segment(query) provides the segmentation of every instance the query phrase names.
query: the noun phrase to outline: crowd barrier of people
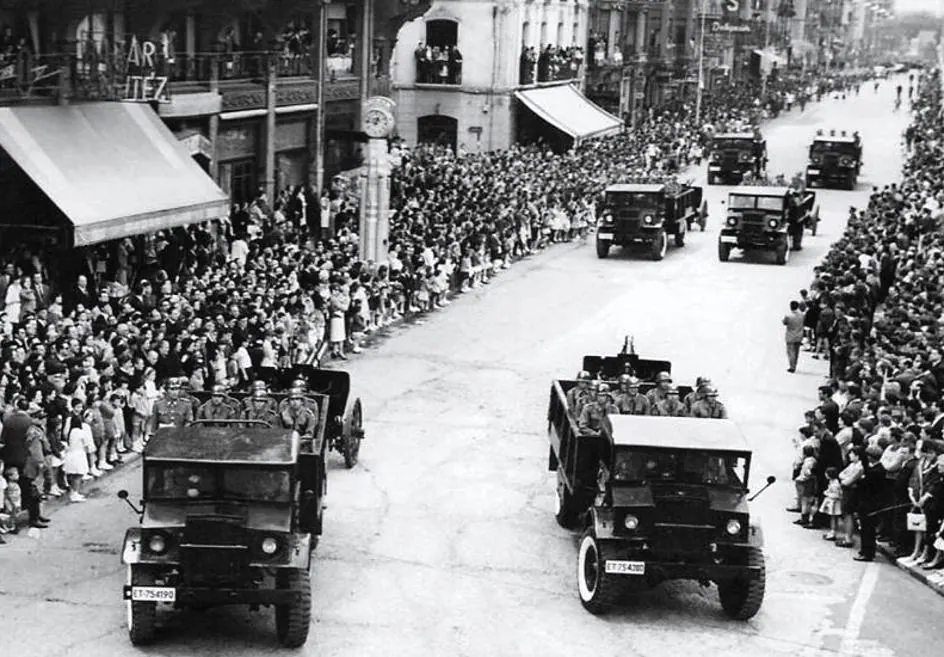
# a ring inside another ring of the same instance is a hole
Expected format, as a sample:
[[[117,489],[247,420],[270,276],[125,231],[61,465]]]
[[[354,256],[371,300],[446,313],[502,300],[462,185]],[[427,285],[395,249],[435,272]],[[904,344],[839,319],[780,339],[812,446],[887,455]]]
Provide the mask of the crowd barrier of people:
[[[944,567],[944,541],[941,519],[944,514],[944,406],[941,401],[944,390],[944,290],[941,275],[944,265],[944,235],[941,231],[944,203],[944,145],[939,138],[942,128],[940,75],[926,72],[912,106],[913,118],[902,147],[908,152],[902,182],[874,189],[866,210],[850,209],[848,228],[815,271],[815,280],[792,305],[786,342],[797,351],[803,343],[810,358],[829,360],[829,382],[819,388],[819,406],[808,412],[795,440],[797,452],[793,468],[798,501],[789,511],[801,513],[796,525],[826,529],[823,538],[842,548],[853,548],[858,534],[858,560],[871,561],[876,554],[876,540],[887,540],[897,556],[912,566],[930,570]]]
[[[68,494],[71,501],[83,501],[82,484],[119,464],[128,451],[140,451],[155,426],[155,410],[168,386],[181,383],[192,391],[244,389],[282,366],[314,363],[360,351],[364,336],[404,317],[443,307],[451,296],[484,285],[519,258],[562,242],[582,239],[596,219],[596,203],[607,183],[679,168],[672,155],[703,139],[704,127],[756,120],[754,88],[737,84],[704,104],[703,127],[693,124],[690,106],[652,113],[634,132],[588,143],[559,154],[539,144],[480,154],[455,153],[446,147],[394,145],[390,247],[386,263],[363,262],[358,258],[357,191],[340,185],[320,200],[310,189],[290,188],[271,201],[262,195],[223,220],[119,241],[87,250],[63,287],[57,259],[42,258],[43,249],[11,245],[0,257],[0,405],[3,412],[2,451],[10,491],[15,489],[33,527],[46,526],[40,503],[44,497]]]

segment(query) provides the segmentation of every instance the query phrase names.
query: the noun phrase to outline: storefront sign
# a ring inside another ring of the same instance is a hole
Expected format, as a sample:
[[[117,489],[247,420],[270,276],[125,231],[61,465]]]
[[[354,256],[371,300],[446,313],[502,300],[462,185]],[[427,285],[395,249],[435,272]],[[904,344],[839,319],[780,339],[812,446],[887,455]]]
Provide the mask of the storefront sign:
[[[751,27],[746,24],[737,24],[725,23],[718,21],[711,23],[711,31],[718,33],[747,33],[751,32]]]
[[[126,74],[122,100],[132,102],[170,102],[168,86],[168,75],[158,75],[159,70],[164,64],[164,56],[157,44],[151,41],[138,42],[137,37],[133,35],[126,58]]]

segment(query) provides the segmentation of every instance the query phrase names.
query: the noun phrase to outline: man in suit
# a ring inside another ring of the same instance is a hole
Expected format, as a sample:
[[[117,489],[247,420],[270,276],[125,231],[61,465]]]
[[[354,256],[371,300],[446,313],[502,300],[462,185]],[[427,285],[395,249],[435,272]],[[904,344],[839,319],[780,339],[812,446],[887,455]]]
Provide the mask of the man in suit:
[[[859,500],[858,514],[860,527],[860,552],[853,560],[870,562],[874,560],[876,549],[876,530],[877,518],[875,513],[880,510],[883,499],[883,491],[885,476],[885,470],[880,462],[883,451],[879,446],[870,446],[863,451],[866,458],[864,472],[858,484]]]
[[[52,291],[49,285],[45,284],[43,281],[43,275],[39,272],[35,272],[33,275],[33,285],[35,292],[37,303],[37,309],[43,309],[48,308],[52,299]]]
[[[786,348],[788,359],[788,372],[793,373],[796,371],[797,363],[801,345],[803,340],[804,321],[805,317],[803,313],[799,311],[799,302],[795,301],[790,301],[790,312],[782,318],[782,323],[785,327],[785,336]]]
[[[0,454],[7,468],[14,467],[21,473],[25,473],[27,463],[30,459],[30,454],[28,436],[30,429],[33,425],[33,420],[28,413],[29,402],[24,396],[17,400],[15,409],[4,418],[0,435]],[[31,527],[45,528],[47,524],[41,520],[39,504],[41,499],[32,485],[24,484],[22,488],[23,507],[27,510]]]

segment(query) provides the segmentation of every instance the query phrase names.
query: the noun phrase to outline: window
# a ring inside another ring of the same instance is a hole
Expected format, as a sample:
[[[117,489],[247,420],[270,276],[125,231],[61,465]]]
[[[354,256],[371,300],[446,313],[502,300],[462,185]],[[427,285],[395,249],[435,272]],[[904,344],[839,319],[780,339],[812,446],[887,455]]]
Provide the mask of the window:
[[[755,197],[745,196],[736,196],[732,195],[729,199],[729,208],[735,210],[754,209],[755,205]]]
[[[426,41],[425,46],[416,50],[416,79],[418,83],[431,84],[444,84],[457,85],[461,84],[462,56],[457,46],[458,32],[458,22],[451,20],[429,20],[426,24]]]
[[[526,21],[522,26],[522,43],[523,47],[527,47],[529,45],[530,37],[530,23]]]
[[[540,41],[538,45],[539,47],[543,47],[548,41],[548,37],[547,33],[548,27],[546,22],[542,22],[540,28]]]
[[[356,47],[356,9],[351,6],[336,4],[327,4],[328,16],[326,23],[326,48],[327,54],[326,65],[328,74],[334,77],[354,74],[354,55]]]
[[[557,25],[556,44],[561,46],[564,42],[564,23],[562,22]]]
[[[782,198],[776,197],[759,197],[757,200],[757,208],[761,210],[774,211],[781,211],[783,208],[784,202]]]
[[[458,36],[458,22],[451,20],[438,19],[426,22],[426,44],[431,47],[436,47],[443,48],[448,46],[453,47],[457,46]]]

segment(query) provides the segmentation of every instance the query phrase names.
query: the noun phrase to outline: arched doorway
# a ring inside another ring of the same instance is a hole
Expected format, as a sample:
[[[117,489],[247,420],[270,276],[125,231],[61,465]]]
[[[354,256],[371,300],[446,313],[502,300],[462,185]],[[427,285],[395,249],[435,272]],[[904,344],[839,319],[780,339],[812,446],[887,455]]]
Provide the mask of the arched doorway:
[[[457,146],[458,123],[457,119],[448,116],[436,114],[438,115],[429,115],[418,118],[418,143],[430,143],[450,146],[454,152]]]

